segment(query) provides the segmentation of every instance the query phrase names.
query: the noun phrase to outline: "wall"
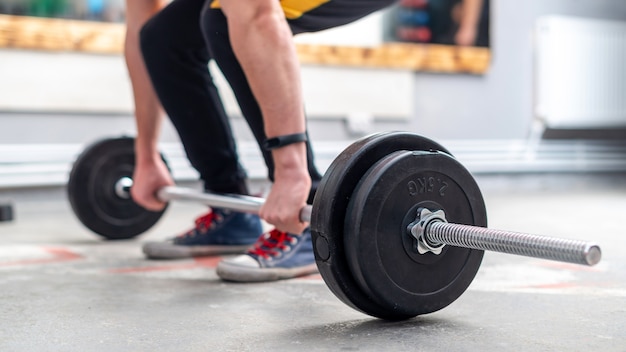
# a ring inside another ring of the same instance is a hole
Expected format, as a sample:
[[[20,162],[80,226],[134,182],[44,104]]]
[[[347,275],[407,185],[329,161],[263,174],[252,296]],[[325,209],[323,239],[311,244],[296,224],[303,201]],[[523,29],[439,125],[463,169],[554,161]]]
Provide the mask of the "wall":
[[[533,121],[533,24],[539,16],[556,14],[626,20],[626,0],[494,0],[492,4],[492,66],[486,75],[479,75],[413,73],[405,70],[343,69],[335,67],[311,66],[305,68],[305,88],[310,96],[308,110],[315,118],[309,122],[311,136],[316,142],[317,160],[322,170],[348,141],[366,133],[384,130],[411,130],[439,141],[455,154],[471,171],[504,172],[555,170],[626,170],[626,147],[608,157],[612,149],[598,154],[595,146],[589,146],[590,153],[576,154],[564,166],[551,159],[555,154],[563,164],[563,151],[580,150],[581,146],[559,145],[556,153],[549,149],[549,159],[534,158],[534,146],[526,140]],[[63,183],[71,162],[84,143],[90,143],[99,138],[133,133],[132,102],[123,60],[118,56],[0,50],[0,185],[35,184],[52,181]],[[365,45],[379,43],[381,37],[369,31],[380,22],[380,17],[371,17],[356,25],[365,27],[344,29],[348,35],[342,36],[338,32],[324,33],[325,40],[340,44],[350,44],[355,32],[366,35],[352,44]],[[242,119],[234,118],[234,129],[239,140],[247,141],[244,147],[258,152]],[[259,160],[258,156],[243,157],[258,178],[264,176],[263,166],[251,163]],[[169,124],[164,132],[164,141],[176,145],[177,138]],[[175,149],[177,162],[185,162],[182,151]],[[376,113],[377,120],[371,120],[361,112]],[[319,41],[320,37],[305,38],[300,41]],[[344,120],[351,113],[358,117],[352,120]],[[590,162],[601,160],[603,165],[595,166]],[[89,64],[81,66],[81,60],[90,60]],[[393,90],[399,94],[388,95]]]
[[[455,74],[412,73],[395,70],[365,70],[326,68],[322,73],[317,66],[305,68],[305,88],[309,93],[307,109],[312,116],[340,117],[340,110],[350,110],[357,117],[362,112],[372,112],[380,118],[388,117],[397,120],[409,115],[410,119],[394,126],[407,128],[436,139],[518,139],[527,137],[533,120],[533,46],[532,33],[535,20],[542,15],[557,14],[626,20],[626,0],[529,0],[525,1],[495,0],[492,4],[492,66],[487,74],[479,76]],[[45,54],[40,52],[0,51],[0,110],[37,110],[45,106],[63,111],[68,98],[79,111],[101,111],[130,113],[132,104],[124,66],[120,57],[112,56],[82,55],[90,64],[80,66],[80,54],[62,53]],[[299,42],[336,44],[375,45],[380,43],[382,33],[371,30],[380,26],[381,19],[378,14],[341,29],[298,38]],[[0,129],[0,140],[10,140],[29,133],[9,128],[14,117],[0,114],[4,128]],[[365,132],[381,129],[366,118],[355,122]],[[392,96],[386,94],[390,89],[403,92]],[[332,82],[330,91],[324,88],[324,81]],[[15,126],[24,126],[26,117],[21,118],[25,121]],[[341,71],[344,79],[336,78]],[[233,101],[226,92],[226,100]]]
[[[523,1],[497,0],[492,2],[492,67],[485,76],[446,75],[421,73],[416,74],[414,89],[414,111],[411,129],[437,139],[522,139],[528,137],[533,121],[533,42],[532,33],[535,20],[540,16],[556,14],[626,21],[626,0],[529,0]]]

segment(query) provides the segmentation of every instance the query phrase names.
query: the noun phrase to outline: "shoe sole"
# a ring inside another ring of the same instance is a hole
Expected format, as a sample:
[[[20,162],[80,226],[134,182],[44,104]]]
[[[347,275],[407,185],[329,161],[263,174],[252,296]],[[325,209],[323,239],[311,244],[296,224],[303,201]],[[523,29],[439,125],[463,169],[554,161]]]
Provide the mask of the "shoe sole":
[[[237,282],[258,282],[275,281],[294,278],[308,275],[318,273],[318,269],[315,263],[305,266],[293,268],[259,268],[245,267],[238,265],[232,265],[223,261],[218,264],[216,271],[217,275],[223,280]]]
[[[236,254],[244,253],[252,245],[235,245],[191,246],[167,245],[161,242],[157,242],[153,243],[149,242],[142,247],[143,252],[148,259],[179,259],[197,257]]]

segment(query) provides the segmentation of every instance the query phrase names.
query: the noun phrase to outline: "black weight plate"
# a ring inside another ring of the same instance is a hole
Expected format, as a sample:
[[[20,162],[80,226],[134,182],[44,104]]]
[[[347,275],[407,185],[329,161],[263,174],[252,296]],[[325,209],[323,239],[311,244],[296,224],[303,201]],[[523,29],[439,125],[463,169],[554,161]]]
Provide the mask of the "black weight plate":
[[[417,208],[426,207],[433,211],[444,210],[448,222],[486,227],[487,222],[485,205],[480,190],[470,173],[455,159],[446,153],[417,151],[399,151],[384,158],[371,168],[356,187],[349,205],[345,222],[344,238],[349,265],[360,287],[379,305],[398,314],[413,316],[430,313],[442,309],[458,298],[472,282],[480,266],[484,252],[459,247],[445,246],[445,250],[439,255],[431,253],[419,254],[415,248],[415,240],[406,229],[416,216]]]
[[[122,138],[108,139],[100,141],[91,145],[81,153],[73,165],[70,175],[67,188],[69,201],[74,212],[83,225],[104,238],[113,240],[132,238],[144,232],[155,224],[160,218],[165,210],[157,212],[148,211],[133,202],[131,198],[124,198],[115,193],[115,187],[118,181],[124,177],[132,178],[135,163],[134,144],[134,139],[127,137]]]
[[[311,226],[315,257],[320,273],[328,287],[341,301],[355,309],[372,316],[384,319],[395,320],[410,318],[412,316],[390,311],[372,300],[357,284],[348,265],[344,245],[344,222],[347,208],[355,186],[371,166],[386,156],[398,150],[431,150],[447,152],[445,148],[430,139],[409,132],[384,132],[365,137],[353,143],[338,155],[328,168],[317,190],[313,203],[313,208],[311,216]]]

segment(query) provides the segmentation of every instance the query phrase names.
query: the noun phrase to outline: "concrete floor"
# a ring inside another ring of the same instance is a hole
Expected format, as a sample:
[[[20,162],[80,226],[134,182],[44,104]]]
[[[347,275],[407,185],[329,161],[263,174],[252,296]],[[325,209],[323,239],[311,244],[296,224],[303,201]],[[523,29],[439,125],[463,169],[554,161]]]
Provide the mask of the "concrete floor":
[[[592,268],[503,254],[487,253],[479,273],[466,293],[444,310],[401,322],[388,322],[375,319],[353,310],[334,297],[318,275],[283,282],[250,284],[224,283],[217,278],[214,268],[219,258],[169,261],[146,261],[139,250],[142,242],[167,237],[188,227],[191,219],[204,210],[200,206],[180,203],[172,205],[163,219],[150,231],[133,240],[114,242],[103,241],[83,228],[74,217],[61,190],[0,191],[0,202],[13,199],[16,220],[0,224],[0,351],[440,351],[626,351],[626,232],[621,225],[626,211],[626,175],[529,175],[523,176],[478,176],[488,207],[490,227],[562,237],[597,241],[603,249],[603,260]]]

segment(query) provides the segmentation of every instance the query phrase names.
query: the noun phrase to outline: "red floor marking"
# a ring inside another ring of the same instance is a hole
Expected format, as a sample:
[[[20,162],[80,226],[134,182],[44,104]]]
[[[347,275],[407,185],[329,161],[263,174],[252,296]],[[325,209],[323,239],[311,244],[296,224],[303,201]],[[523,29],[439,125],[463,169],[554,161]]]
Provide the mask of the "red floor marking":
[[[222,257],[216,256],[218,257],[213,256],[215,257],[200,257],[194,258],[194,261],[200,266],[204,267],[215,268],[217,265],[222,259]]]
[[[52,257],[44,258],[19,260],[17,261],[0,263],[0,266],[20,266],[27,265],[46,264],[57,263],[76,260],[82,258],[82,256],[69,250],[64,248],[52,247],[43,247],[42,250],[52,255]]]
[[[548,289],[567,289],[579,287],[581,286],[574,283],[567,283],[563,282],[565,283],[556,283],[537,285],[531,285],[523,287],[524,288]]]
[[[149,266],[139,267],[124,268],[110,269],[106,272],[113,273],[125,274],[129,273],[152,272],[167,271],[171,271],[192,269],[201,268],[215,268],[219,262],[223,258],[219,257],[206,257],[202,258],[193,258],[193,262],[177,263],[166,265]]]
[[[577,271],[594,272],[600,272],[604,270],[602,270],[596,267],[593,267],[575,264],[561,262],[551,261],[543,261],[538,265],[545,267],[563,270]]]
[[[309,275],[297,278],[300,280],[322,280],[322,276],[319,274],[313,274]]]
[[[574,282],[560,282],[562,283],[557,283],[534,285],[529,285],[520,288],[552,289],[562,289],[585,288],[595,288],[604,289],[614,287],[614,283],[604,282],[587,282],[583,283],[579,282],[578,283]]]

